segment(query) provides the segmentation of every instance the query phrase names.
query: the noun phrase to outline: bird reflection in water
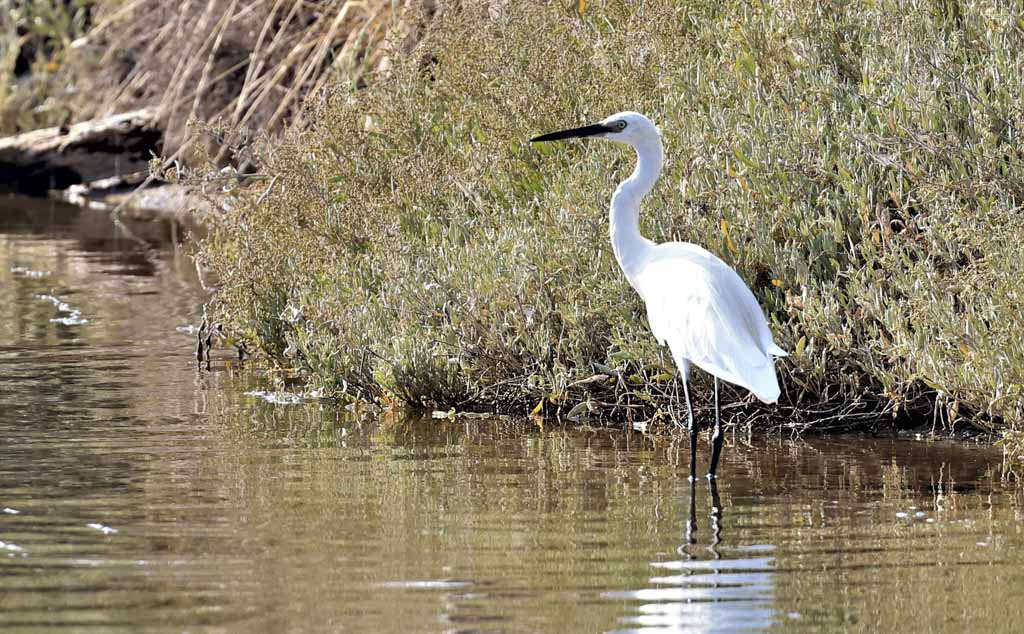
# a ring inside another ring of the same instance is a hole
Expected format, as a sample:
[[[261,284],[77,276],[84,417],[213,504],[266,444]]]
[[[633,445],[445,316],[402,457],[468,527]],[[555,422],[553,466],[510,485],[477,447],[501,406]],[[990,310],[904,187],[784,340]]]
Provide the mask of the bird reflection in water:
[[[716,478],[707,479],[711,501],[710,521],[711,541],[706,550],[710,552],[715,560],[721,559],[721,555],[718,549],[722,539],[722,521],[723,517],[721,501]],[[697,535],[698,529],[696,513],[696,482],[690,478],[689,485],[689,514],[686,526],[685,542],[678,550],[679,554],[690,559],[696,559],[695,555],[690,552],[690,548],[697,544]]]
[[[766,629],[779,622],[778,612],[773,606],[774,548],[765,544],[742,545],[723,543],[723,507],[716,480],[708,479],[708,490],[710,501],[710,539],[701,539],[701,531],[707,516],[698,521],[697,504],[698,482],[689,481],[689,504],[686,512],[684,541],[676,550],[678,557],[673,560],[653,560],[650,566],[658,572],[648,578],[646,587],[633,590],[605,592],[603,596],[617,600],[628,599],[636,602],[619,621],[621,626],[613,632],[681,632],[724,632]]]

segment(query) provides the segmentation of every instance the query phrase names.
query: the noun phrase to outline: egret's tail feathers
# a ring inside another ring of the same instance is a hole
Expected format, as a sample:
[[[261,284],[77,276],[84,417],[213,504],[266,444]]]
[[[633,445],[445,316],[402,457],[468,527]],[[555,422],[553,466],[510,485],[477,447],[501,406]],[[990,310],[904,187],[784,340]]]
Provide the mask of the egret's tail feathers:
[[[751,371],[745,372],[743,377],[744,381],[739,384],[748,389],[760,400],[766,403],[771,404],[777,402],[781,391],[778,382],[775,370],[774,365],[769,358],[767,363]]]
[[[763,384],[756,387],[748,386],[753,394],[760,400],[767,404],[773,404],[777,402],[780,396],[781,391],[774,373],[771,376],[770,386],[766,380]]]
[[[767,356],[760,356],[757,360],[745,365],[724,362],[720,360],[716,363],[710,360],[692,361],[698,367],[722,380],[747,389],[763,402],[770,404],[777,402],[781,392],[772,359]],[[676,359],[678,365],[682,360]]]
[[[767,349],[767,353],[775,357],[785,357],[790,354],[784,350],[780,347],[774,343],[770,343]]]

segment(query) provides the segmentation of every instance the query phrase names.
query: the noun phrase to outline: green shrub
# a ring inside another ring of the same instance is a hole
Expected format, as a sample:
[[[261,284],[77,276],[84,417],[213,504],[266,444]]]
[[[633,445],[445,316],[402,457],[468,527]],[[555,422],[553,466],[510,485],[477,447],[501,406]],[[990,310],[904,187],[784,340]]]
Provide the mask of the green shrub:
[[[559,3],[470,3],[441,13],[420,45],[365,91],[338,86],[317,110],[311,128],[262,147],[260,159],[275,183],[243,195],[238,210],[222,218],[201,253],[223,280],[216,306],[227,324],[277,363],[295,368],[313,386],[356,397],[391,397],[432,407],[477,407],[526,412],[543,400],[546,413],[585,410],[609,417],[648,417],[671,396],[672,361],[649,334],[642,305],[617,269],[607,241],[606,210],[612,190],[634,165],[630,150],[604,143],[527,144],[533,134],[590,122],[626,108],[645,112],[662,126],[668,160],[663,178],[643,207],[643,230],[655,241],[682,239],[702,244],[734,266],[751,286],[768,314],[777,341],[794,354],[778,364],[785,395],[775,413],[794,424],[816,421],[821,430],[890,417],[1017,423],[1024,414],[1020,244],[1024,174],[1021,147],[1024,20],[999,2],[666,2],[589,2],[582,18]]]

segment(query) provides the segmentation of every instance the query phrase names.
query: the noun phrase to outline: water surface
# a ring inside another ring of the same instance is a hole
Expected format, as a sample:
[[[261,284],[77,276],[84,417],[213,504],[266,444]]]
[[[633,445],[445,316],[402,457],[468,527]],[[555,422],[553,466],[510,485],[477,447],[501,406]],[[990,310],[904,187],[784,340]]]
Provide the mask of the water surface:
[[[0,201],[0,629],[11,631],[183,632],[468,631],[1015,631],[1024,576],[1021,488],[1002,480],[1001,452],[983,444],[887,438],[729,437],[717,491],[698,481],[691,497],[683,443],[608,430],[571,431],[506,420],[418,420],[346,411],[316,402],[279,406],[247,393],[272,388],[221,350],[208,370],[196,367],[189,325],[198,324],[205,295],[167,225],[134,226],[129,239],[102,213],[12,199]]]

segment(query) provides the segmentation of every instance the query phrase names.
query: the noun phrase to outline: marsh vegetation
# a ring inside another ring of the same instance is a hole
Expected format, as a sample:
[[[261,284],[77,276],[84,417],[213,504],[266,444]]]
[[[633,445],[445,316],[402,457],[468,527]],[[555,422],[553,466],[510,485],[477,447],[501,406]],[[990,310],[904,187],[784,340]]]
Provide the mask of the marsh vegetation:
[[[646,112],[662,126],[669,163],[643,213],[644,231],[655,240],[685,239],[704,245],[734,266],[757,293],[779,342],[794,354],[779,363],[785,396],[771,418],[826,429],[882,420],[932,422],[939,429],[967,421],[984,427],[1019,421],[1024,413],[1024,315],[1019,292],[1024,164],[1020,146],[1024,21],[1001,3],[924,1],[904,3],[743,3],[725,2],[587,3],[582,15],[559,4],[467,3],[438,15],[420,45],[362,91],[338,84],[309,117],[310,126],[257,150],[269,182],[241,194],[243,205],[221,219],[199,256],[222,277],[216,309],[233,331],[313,387],[344,397],[394,399],[425,406],[642,419],[663,417],[674,369],[647,330],[641,305],[619,275],[607,244],[606,203],[615,185],[632,167],[629,152],[605,147],[535,148],[525,142],[533,133],[589,122],[626,107]]]
[[[238,197],[196,255],[221,281],[211,312],[237,340],[302,384],[343,399],[379,399],[432,407],[526,413],[572,419],[665,420],[675,367],[648,332],[642,306],[619,275],[607,244],[606,204],[614,185],[631,169],[632,155],[614,147],[531,148],[525,140],[545,130],[586,123],[626,108],[643,111],[661,124],[669,158],[664,176],[643,209],[643,231],[654,240],[684,239],[704,245],[738,269],[765,308],[778,342],[793,354],[779,364],[785,394],[778,409],[739,400],[726,411],[756,424],[782,423],[825,430],[880,423],[1013,429],[1024,417],[1024,312],[1019,291],[1024,160],[1021,149],[1024,19],[1019,9],[997,2],[946,0],[752,3],[710,2],[448,3],[191,2],[173,6],[144,0],[105,3],[40,1],[23,5],[74,10],[65,21],[33,19],[68,37],[39,36],[33,76],[67,72],[97,87],[97,109],[159,104],[172,138],[166,151],[209,162],[207,188]],[[220,177],[225,165],[261,173],[243,185]],[[59,98],[14,110],[45,118]],[[0,23],[23,39],[26,21]]]

